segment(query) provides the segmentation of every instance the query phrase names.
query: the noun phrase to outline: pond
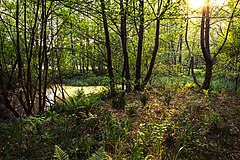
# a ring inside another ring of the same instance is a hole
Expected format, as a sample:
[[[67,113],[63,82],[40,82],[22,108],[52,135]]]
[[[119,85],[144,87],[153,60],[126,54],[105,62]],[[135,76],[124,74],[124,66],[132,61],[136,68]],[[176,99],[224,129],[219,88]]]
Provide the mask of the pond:
[[[105,86],[73,86],[63,85],[64,93],[65,98],[76,96],[77,92],[82,90],[84,94],[96,93],[107,89]],[[47,89],[47,97],[49,101],[47,102],[47,106],[49,106],[49,105],[54,103],[54,95],[53,88],[56,93],[56,96],[60,98],[63,98],[62,95],[61,89],[60,85],[55,85],[57,86],[52,86],[52,87]]]

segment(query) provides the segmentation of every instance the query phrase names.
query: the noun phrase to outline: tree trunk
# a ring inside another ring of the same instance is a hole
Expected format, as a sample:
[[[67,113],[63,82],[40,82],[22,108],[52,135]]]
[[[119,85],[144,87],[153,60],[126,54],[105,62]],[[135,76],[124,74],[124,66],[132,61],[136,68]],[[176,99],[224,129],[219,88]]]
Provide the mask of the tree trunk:
[[[207,5],[205,6],[204,7],[202,11],[201,31],[200,38],[201,43],[201,47],[205,62],[205,77],[202,87],[201,85],[201,89],[209,89],[211,81],[212,75],[212,61],[210,53],[209,38],[210,24],[210,20],[209,0],[207,0]]]
[[[116,94],[115,90],[114,77],[112,63],[111,50],[110,39],[109,35],[107,19],[105,11],[105,4],[104,0],[100,0],[101,3],[102,17],[104,27],[105,35],[105,44],[107,51],[107,56],[108,72],[110,80],[110,91],[112,96],[114,97]]]
[[[17,58],[19,73],[18,71],[18,76],[20,87],[23,87],[23,62],[21,57],[20,48],[20,40],[19,25],[19,0],[17,0],[16,3],[16,35],[17,33],[16,37],[17,35],[16,40],[16,46]]]
[[[128,0],[126,0],[126,5],[124,9],[123,0],[120,0],[121,19],[121,35],[122,47],[124,59],[123,71],[122,78],[124,79],[124,75],[125,75],[126,83],[126,92],[129,92],[131,89],[130,82],[130,78],[129,63],[129,59],[127,49],[127,35],[126,24],[127,14],[127,10]],[[124,80],[123,81],[123,89],[124,87]]]
[[[153,67],[154,67],[156,57],[159,45],[159,41],[160,25],[160,21],[159,16],[156,22],[156,27],[155,38],[155,42],[154,49],[153,51],[151,60],[148,72],[144,80],[143,85],[146,85],[148,82],[152,74]]]
[[[74,61],[73,59],[74,63],[73,61],[73,69],[74,71],[77,67],[77,64],[75,69],[75,53],[74,46],[73,33],[73,27],[72,23],[70,23],[70,27],[71,31],[70,35],[71,45],[71,53],[73,57]]]
[[[166,2],[166,6],[164,8],[161,12],[160,14],[160,11],[162,7],[163,1],[161,0],[159,1],[158,2],[157,14],[156,21],[155,37],[155,41],[154,48],[152,54],[152,56],[149,68],[146,76],[143,82],[143,84],[142,88],[148,83],[151,77],[155,62],[157,54],[157,52],[159,47],[159,43],[160,27],[160,19],[164,14],[167,10],[167,6],[168,6],[170,2],[169,0]]]
[[[141,76],[141,72],[142,56],[143,41],[144,33],[144,0],[139,0],[139,5],[140,19],[140,23],[138,33],[138,48],[136,64],[136,68],[135,83],[134,89],[137,90],[141,90],[141,86],[140,82]]]
[[[44,29],[43,44],[43,50],[44,66],[44,78],[43,93],[43,108],[42,106],[43,110],[41,111],[44,111],[46,104],[47,99],[48,97],[46,96],[47,88],[48,70],[48,62],[47,47],[47,18],[48,20],[47,13],[47,9],[46,0],[44,0]]]
[[[39,57],[39,112],[43,112],[46,104],[46,82],[47,74],[48,64],[45,64],[49,62],[47,62],[47,52],[46,54],[47,49],[46,40],[47,36],[46,29],[47,25],[46,8],[46,1],[44,0],[42,0],[42,19],[41,38],[39,55],[38,59]],[[44,74],[42,78],[42,66],[44,62]],[[42,81],[43,83],[43,93],[42,90]],[[43,102],[40,102],[41,101]]]
[[[179,70],[181,74],[182,71],[182,42],[183,44],[182,35],[183,37],[182,33],[179,38],[179,61],[178,59],[179,65]]]
[[[192,74],[193,80],[196,85],[200,88],[201,86],[197,81],[197,79],[194,72],[194,59],[193,55],[189,46],[188,39],[188,26],[189,22],[187,18],[186,24],[185,35],[185,41],[187,49],[189,53],[190,64],[189,67],[188,75],[190,75],[190,71]]]

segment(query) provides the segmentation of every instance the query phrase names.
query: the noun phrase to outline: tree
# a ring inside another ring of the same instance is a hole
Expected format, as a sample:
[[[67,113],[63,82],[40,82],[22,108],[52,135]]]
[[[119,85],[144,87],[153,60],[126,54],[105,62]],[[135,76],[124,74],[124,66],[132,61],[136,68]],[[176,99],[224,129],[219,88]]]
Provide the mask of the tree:
[[[230,19],[225,37],[225,38],[222,44],[218,50],[214,55],[214,57],[212,60],[211,56],[209,39],[210,35],[210,0],[206,0],[205,3],[205,4],[202,10],[202,17],[201,24],[200,39],[201,47],[205,63],[205,76],[204,81],[201,87],[201,89],[209,89],[212,77],[213,63],[217,56],[221,51],[227,40],[230,27],[232,21],[234,17],[234,14],[239,2],[239,0],[237,1],[232,13]]]
[[[131,90],[130,79],[129,61],[129,58],[127,48],[127,20],[128,4],[128,0],[125,1],[125,8],[124,5],[124,1],[122,0],[120,0],[120,4],[121,18],[121,29],[120,33],[122,45],[122,47],[124,59],[123,69],[122,73],[122,77],[123,79],[125,74],[126,84],[126,91],[129,92]],[[124,82],[123,85],[124,87]]]
[[[136,25],[136,27],[138,38],[138,45],[137,52],[136,67],[135,80],[135,84],[134,89],[137,90],[141,90],[141,81],[140,83],[141,76],[141,72],[142,56],[143,45],[144,29],[144,0],[139,0],[139,13],[140,15],[139,20],[140,18],[139,23],[139,30]]]
[[[210,85],[211,82],[213,65],[211,56],[210,51],[209,37],[210,31],[210,0],[206,0],[205,3],[205,5],[202,10],[202,14],[201,29],[200,39],[201,47],[205,63],[205,77],[202,87],[201,85],[201,89],[209,89]]]
[[[103,22],[105,37],[105,44],[107,52],[107,56],[108,72],[110,80],[110,87],[111,95],[114,96],[115,96],[116,93],[115,90],[114,77],[112,65],[112,55],[110,41],[108,28],[108,24],[106,15],[105,10],[105,2],[104,0],[100,0],[101,6],[101,13]]]
[[[162,17],[166,12],[169,8],[171,2],[169,1],[171,0],[168,0],[164,6],[163,7],[162,12],[161,10],[163,2],[163,0],[158,1],[157,13],[154,15],[157,15],[156,20],[155,38],[155,42],[154,47],[152,54],[152,56],[150,64],[149,69],[145,78],[143,82],[144,87],[148,82],[152,74],[153,69],[154,67],[155,61],[157,54],[157,53],[159,46],[159,42],[160,26],[160,20]]]

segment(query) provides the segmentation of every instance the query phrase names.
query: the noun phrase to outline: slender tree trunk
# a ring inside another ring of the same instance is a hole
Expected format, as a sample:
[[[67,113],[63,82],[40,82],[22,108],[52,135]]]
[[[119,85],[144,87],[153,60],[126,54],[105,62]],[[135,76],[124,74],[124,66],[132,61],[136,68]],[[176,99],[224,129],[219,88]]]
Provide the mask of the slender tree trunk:
[[[25,89],[24,82],[23,61],[21,55],[20,40],[19,23],[19,16],[20,18],[19,11],[19,0],[17,0],[16,3],[16,35],[17,33],[16,42],[17,40],[16,44],[17,60],[18,67],[19,71],[18,73],[19,87],[20,89],[18,98],[20,102],[23,107],[26,114],[29,115],[30,115],[29,111],[25,104],[24,99],[24,93],[26,96],[26,91]]]
[[[183,39],[182,41],[183,37],[182,39],[183,35],[181,34],[179,38],[179,61],[178,59],[179,64],[179,68],[180,74],[182,71],[182,49]]]
[[[124,75],[125,75],[126,83],[126,92],[129,92],[131,89],[130,82],[130,78],[129,63],[129,59],[127,49],[127,32],[126,28],[127,22],[126,24],[127,16],[127,10],[128,0],[126,0],[126,5],[124,9],[124,7],[123,0],[120,0],[121,19],[121,35],[122,47],[124,59],[124,63],[123,68],[122,77],[124,80]],[[123,89],[124,87],[124,81],[123,82]]]
[[[47,17],[46,6],[47,8],[46,4],[46,0],[44,0],[44,11],[43,9],[44,13],[44,28],[43,43],[43,51],[42,55],[43,53],[44,65],[44,76],[43,91],[43,103],[42,112],[43,112],[46,105],[47,96],[46,95],[47,86],[48,72],[48,62],[47,47]]]
[[[160,19],[164,14],[167,10],[167,9],[166,5],[163,10],[162,10],[160,14],[160,11],[162,7],[163,2],[162,0],[158,0],[158,4],[157,13],[156,21],[155,36],[155,42],[153,52],[152,51],[152,56],[149,68],[146,76],[143,82],[143,87],[148,83],[151,77],[155,62],[157,54],[157,52],[159,47],[159,43],[160,27]],[[166,4],[167,5],[169,5],[170,1],[168,0]]]
[[[77,69],[75,67],[75,55],[74,46],[73,33],[73,25],[74,24],[70,23],[71,33],[70,33],[71,47],[71,53],[74,58],[73,69],[73,70]]]
[[[110,80],[110,87],[111,95],[114,96],[116,95],[115,89],[114,78],[112,63],[111,47],[110,42],[108,27],[107,19],[105,11],[105,4],[104,0],[100,0],[101,3],[102,17],[104,27],[105,35],[105,43],[107,51],[107,56],[108,72]]]
[[[201,47],[205,62],[205,77],[202,87],[201,85],[201,89],[209,89],[211,81],[212,75],[212,61],[210,53],[209,40],[210,22],[210,16],[209,4],[210,4],[209,0],[207,0],[206,7],[205,5],[202,11],[201,31],[200,38],[201,43]]]
[[[32,112],[31,105],[32,93],[31,95],[32,86],[31,69],[31,58],[32,58],[28,50],[27,39],[27,4],[26,0],[24,0],[24,6],[23,4],[24,8],[24,40],[25,50],[27,58],[27,81],[25,82],[26,92],[25,90],[26,94],[25,98],[26,96],[27,110],[28,110],[26,114],[29,116],[31,113]]]
[[[0,60],[0,85],[1,83],[0,88],[0,94],[2,97],[3,98],[2,101],[5,106],[5,108],[9,110],[16,118],[18,118],[21,116],[16,111],[11,104],[10,100],[9,99],[8,86],[4,80],[4,79],[6,75],[3,73],[7,72],[6,68],[8,67],[4,67],[4,66]],[[3,58],[4,50],[4,40],[2,36],[0,34],[1,40],[1,55]]]
[[[85,55],[82,55],[82,74],[85,74]]]
[[[138,48],[136,64],[136,69],[135,80],[135,84],[134,89],[137,90],[141,90],[141,86],[140,82],[141,76],[141,72],[142,56],[143,43],[144,31],[144,0],[139,0],[139,5],[140,19],[140,23],[138,33]]]
[[[80,75],[83,74],[82,63],[83,63],[82,60],[82,55],[80,55],[79,60],[80,58],[79,62],[80,70]]]
[[[58,73],[60,84],[61,91],[62,97],[62,99],[65,99],[65,97],[63,85],[63,80],[62,75],[60,62],[61,56],[57,55],[60,53],[56,53],[57,61],[57,67]]]
[[[92,54],[93,57],[96,57],[96,52],[95,54],[96,50],[96,34],[94,34],[93,48],[91,49],[93,49]],[[92,60],[91,63],[91,67],[94,75],[95,74],[96,76],[97,72],[96,65],[96,61]]]
[[[31,69],[31,65],[33,53],[34,42],[35,36],[35,32],[37,27],[38,17],[39,10],[40,4],[40,0],[38,0],[37,3],[37,9],[35,15],[34,24],[32,28],[32,31],[30,37],[29,46],[30,48],[28,52],[28,48],[27,46],[26,27],[26,20],[27,18],[25,14],[24,16],[25,26],[25,44],[27,56],[27,100],[29,113],[31,113],[34,105],[35,94],[33,94],[32,81]],[[24,11],[26,15],[26,1],[26,0],[25,1],[25,7]]]
[[[185,35],[185,41],[189,55],[190,63],[189,70],[188,74],[190,75],[190,71],[192,74],[193,80],[196,85],[200,88],[201,86],[197,81],[197,79],[194,72],[194,59],[193,55],[189,46],[188,39],[188,26],[189,22],[187,18],[186,24]]]
[[[42,112],[43,111],[42,104],[42,40],[43,26],[41,27],[40,40],[40,44],[38,54],[38,90],[39,102],[38,107],[39,105],[39,112]]]
[[[44,95],[45,89],[45,80],[43,76],[41,75],[46,76],[42,74],[42,67],[44,62],[44,64],[47,62],[45,62],[46,42],[46,11],[45,0],[42,0],[42,16],[41,20],[42,20],[41,26],[42,25],[41,29],[40,38],[40,48],[38,56],[39,66],[39,112],[43,112],[44,110],[45,105],[46,101],[46,95]],[[44,66],[44,72],[45,70],[45,64]],[[42,87],[43,85],[43,89],[42,91]]]
[[[86,72],[89,73],[89,69],[90,63],[89,61],[90,57],[89,59],[90,55],[89,53],[90,51],[89,47],[90,41],[89,43],[89,38],[86,38],[86,47],[85,45],[86,53]],[[86,34],[88,35],[88,30]]]
[[[19,0],[17,0],[16,3],[16,35],[17,33],[16,42],[16,46],[17,58],[19,73],[18,71],[18,76],[20,87],[23,87],[23,63],[20,51],[20,40],[19,25]]]
[[[143,85],[146,85],[148,82],[152,74],[152,71],[154,67],[156,57],[159,46],[159,42],[160,26],[160,19],[159,17],[156,21],[156,27],[155,38],[155,42],[154,49],[152,53],[152,56],[148,72],[144,80]]]

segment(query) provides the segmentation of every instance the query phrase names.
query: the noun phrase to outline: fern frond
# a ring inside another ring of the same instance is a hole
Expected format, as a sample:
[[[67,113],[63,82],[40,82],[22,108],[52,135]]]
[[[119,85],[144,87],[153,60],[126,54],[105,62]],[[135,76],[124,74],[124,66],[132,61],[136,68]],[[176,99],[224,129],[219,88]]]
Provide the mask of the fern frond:
[[[53,158],[56,160],[69,160],[69,158],[68,154],[61,149],[58,145],[55,145],[55,150]]]
[[[109,156],[108,156],[103,147],[101,147],[93,154],[92,155],[88,160],[111,160],[113,159]]]

